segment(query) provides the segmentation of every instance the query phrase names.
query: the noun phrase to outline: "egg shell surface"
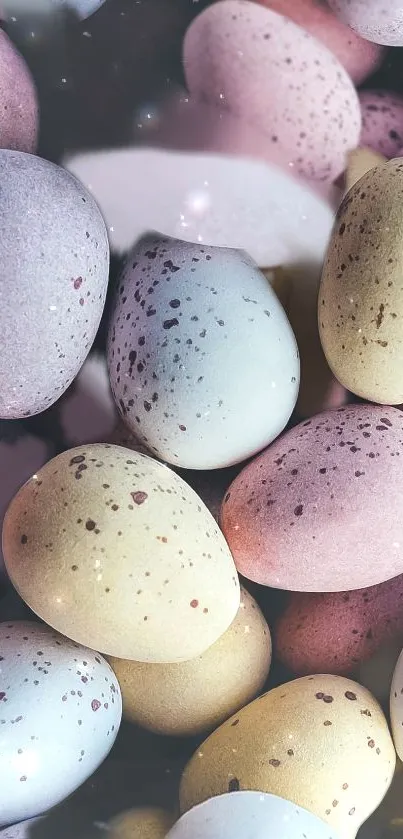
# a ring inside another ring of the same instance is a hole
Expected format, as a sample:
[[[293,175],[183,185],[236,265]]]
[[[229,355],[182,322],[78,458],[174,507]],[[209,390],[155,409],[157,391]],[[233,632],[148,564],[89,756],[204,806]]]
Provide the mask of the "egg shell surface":
[[[300,675],[328,672],[341,675],[354,673],[364,661],[368,660],[388,643],[400,639],[403,647],[403,574],[379,585],[354,591],[331,593],[292,593],[284,612],[277,621],[275,632],[276,654],[280,661],[294,673]]]
[[[349,390],[365,399],[384,404],[401,404],[403,400],[403,290],[401,284],[401,265],[403,257],[403,242],[401,234],[403,215],[401,196],[403,192],[403,160],[398,158],[380,165],[369,171],[346,195],[339,209],[324,265],[318,299],[318,314],[320,338],[329,365],[340,382]]]
[[[258,0],[261,4],[290,19],[303,28],[320,41],[334,54],[356,85],[360,84],[366,77],[374,72],[382,59],[383,51],[379,46],[369,42],[360,37],[333,14],[322,0]]]
[[[176,664],[149,664],[112,658],[108,659],[121,686],[125,719],[160,734],[183,736],[192,736],[215,728],[231,715],[253,699],[263,687],[269,671],[271,659],[271,640],[269,628],[257,604],[245,589],[241,589],[241,601],[237,616],[225,634],[201,656],[190,661]]]
[[[352,81],[338,60],[323,44],[294,22],[271,10],[245,0],[222,0],[205,9],[190,25],[184,40],[184,65],[186,80],[190,93],[196,98],[220,106],[265,132],[269,143],[279,146],[290,155],[295,171],[309,178],[333,182],[344,169],[347,151],[358,145],[361,123],[359,103]]]
[[[381,802],[392,780],[395,766],[395,753],[386,720],[379,705],[369,692],[355,682],[333,675],[317,675],[299,679],[273,689],[243,709],[214,732],[200,747],[186,767],[181,781],[180,796],[181,812],[186,811],[211,797],[238,790],[258,790],[278,795],[308,810],[327,823],[341,835],[353,837],[361,824]]]
[[[299,355],[294,336],[283,309],[265,277],[244,252],[209,247],[156,237],[146,237],[131,253],[119,281],[108,340],[108,367],[115,400],[127,425],[156,455],[174,465],[196,469],[210,469],[228,466],[241,461],[269,444],[286,425],[296,401],[299,381]]]
[[[39,413],[56,401],[66,389],[81,367],[95,337],[103,309],[108,281],[109,247],[105,225],[97,205],[79,182],[63,169],[38,157],[20,152],[0,150],[1,195],[0,200],[0,253],[3,281],[0,291],[0,332],[2,336],[0,363],[1,392],[0,397],[0,418],[11,419]]]
[[[35,85],[27,64],[5,32],[1,30],[0,35],[0,93],[2,104],[0,120],[0,148],[17,150],[23,152],[34,153],[36,149],[39,125],[39,109]]]
[[[294,427],[245,467],[231,485],[224,499],[221,514],[221,524],[240,574],[261,584],[293,591],[330,592],[363,588],[383,582],[403,572],[402,478],[401,473],[403,414],[397,408],[362,405],[347,406],[320,414]]]
[[[239,582],[229,549],[212,516],[197,495],[177,474],[151,458],[121,447],[104,444],[95,444],[76,448],[59,455],[43,467],[16,495],[6,514],[3,530],[3,549],[7,570],[15,587],[34,612],[56,629],[79,643],[118,657],[154,662],[181,661],[201,654],[225,632],[237,613],[240,601]]]
[[[2,780],[2,792],[0,802],[0,826],[35,816],[62,801],[91,775],[109,753],[117,734],[121,720],[122,706],[119,685],[110,667],[99,655],[60,636],[48,627],[34,622],[0,623],[0,687],[0,776]]]
[[[328,0],[328,4],[338,17],[362,37],[377,44],[393,46],[403,46],[403,5],[402,0]]]
[[[385,90],[364,90],[359,93],[362,117],[361,145],[368,147],[390,159],[400,155],[403,145],[403,97]]]
[[[247,836],[253,839],[331,839],[329,825],[319,819],[313,814],[296,805],[292,802],[271,794],[245,790],[216,796],[196,806],[182,817],[172,829],[166,839],[243,839]]]
[[[401,761],[403,754],[403,735],[402,731],[403,721],[403,655],[401,653],[397,661],[392,680],[390,698],[390,707],[392,734],[396,751]]]
[[[164,839],[172,826],[174,821],[173,815],[159,808],[137,808],[115,817],[108,826],[108,835],[109,839]]]

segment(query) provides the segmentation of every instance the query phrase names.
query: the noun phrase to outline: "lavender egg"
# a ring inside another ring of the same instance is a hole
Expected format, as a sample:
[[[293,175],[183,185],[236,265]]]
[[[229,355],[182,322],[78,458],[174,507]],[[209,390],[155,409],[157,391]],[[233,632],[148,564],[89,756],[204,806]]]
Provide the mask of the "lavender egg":
[[[61,802],[88,778],[104,760],[112,747],[120,725],[122,709],[120,689],[112,670],[101,656],[61,636],[45,625],[28,621],[0,624],[0,730],[1,734],[0,775],[2,780],[0,804],[0,826],[31,818]]]
[[[38,157],[20,152],[1,150],[0,155],[0,256],[3,280],[0,291],[0,331],[1,337],[0,370],[0,418],[7,419],[26,417],[43,411],[56,401],[71,383],[85,360],[97,332],[106,296],[109,264],[109,247],[106,228],[98,207],[91,196],[75,178],[63,169]]]
[[[36,149],[38,132],[38,103],[35,85],[28,66],[5,32],[0,31],[0,94],[2,106],[0,110],[0,147],[33,153]]]
[[[361,145],[372,149],[390,159],[400,156],[403,143],[403,96],[384,90],[365,90],[359,93],[362,116],[362,122]]]
[[[215,469],[239,462],[268,445],[284,428],[294,408],[299,386],[299,357],[294,335],[283,309],[269,283],[249,257],[241,251],[206,246],[155,236],[145,238],[132,250],[119,281],[111,322],[108,343],[108,366],[115,400],[126,423],[151,452],[171,464],[194,469]]]

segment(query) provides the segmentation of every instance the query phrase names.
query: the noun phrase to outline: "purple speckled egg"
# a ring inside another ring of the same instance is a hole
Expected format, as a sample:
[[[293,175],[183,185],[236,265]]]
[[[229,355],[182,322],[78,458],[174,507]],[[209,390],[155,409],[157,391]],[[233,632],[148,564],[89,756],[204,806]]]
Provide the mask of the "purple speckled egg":
[[[341,20],[363,37],[370,41],[383,45],[398,46],[403,46],[403,5],[402,0],[328,0],[329,5]]]
[[[304,675],[329,672],[340,675],[354,674],[362,663],[368,660],[388,643],[398,640],[403,647],[403,574],[395,578],[368,588],[346,592],[316,593],[292,593],[285,610],[278,620],[275,629],[275,638],[277,658],[296,675]]]
[[[239,572],[247,578],[267,586],[295,591],[327,592],[357,589],[381,583],[403,572],[403,440],[403,413],[395,408],[361,404],[322,413],[290,430],[247,466],[234,481],[224,499],[221,514],[221,524]]]
[[[33,817],[59,803],[85,781],[103,761],[112,747],[119,728],[122,712],[122,703],[119,685],[110,666],[98,654],[63,637],[45,625],[28,621],[0,624],[1,669],[0,712],[1,738],[0,765],[1,788],[0,809],[0,826]]]
[[[359,93],[362,116],[362,122],[361,145],[372,149],[390,159],[400,156],[403,143],[403,97],[397,94],[381,90],[365,90]]]
[[[38,157],[20,152],[1,150],[0,155],[0,256],[3,278],[0,291],[0,328],[1,342],[0,365],[0,418],[11,419],[39,413],[56,401],[71,383],[86,358],[96,334],[102,313],[107,290],[109,261],[109,246],[105,223],[93,198],[73,176],[63,169]]]
[[[319,41],[295,23],[271,10],[246,0],[223,0],[209,7],[196,18],[187,31],[184,42],[184,63],[186,79],[190,93],[196,98],[225,108],[231,113],[265,132],[269,144],[281,146],[298,173],[317,180],[332,181],[345,169],[347,152],[358,145],[361,126],[361,118],[358,98],[351,79],[335,56]]]
[[[260,3],[289,18],[308,31],[325,45],[338,59],[357,86],[376,70],[382,58],[383,52],[382,48],[377,45],[363,39],[336,17],[322,0],[258,0]]]
[[[2,105],[0,111],[0,148],[11,149],[31,153],[36,150],[38,131],[38,106],[36,90],[31,74],[23,58],[4,31],[0,31],[0,97]]]

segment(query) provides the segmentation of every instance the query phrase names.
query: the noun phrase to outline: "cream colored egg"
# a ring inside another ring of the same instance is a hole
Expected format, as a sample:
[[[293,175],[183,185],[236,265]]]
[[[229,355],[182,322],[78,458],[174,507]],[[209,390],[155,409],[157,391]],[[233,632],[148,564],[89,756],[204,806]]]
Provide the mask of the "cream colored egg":
[[[108,839],[164,839],[167,833],[173,825],[175,820],[173,815],[159,808],[138,808],[126,812],[113,819],[108,826]]]
[[[365,399],[384,404],[397,405],[403,403],[403,297],[402,274],[403,246],[402,230],[403,220],[403,160],[400,158],[378,165],[361,178],[349,192],[340,206],[324,266],[319,294],[318,311],[320,337],[327,360],[336,377],[346,388]]]
[[[143,661],[162,662],[182,661],[200,655],[225,632],[237,613],[240,599],[238,578],[229,548],[215,521],[196,493],[173,471],[149,457],[125,448],[102,443],[69,450],[47,463],[15,496],[5,516],[3,531],[3,551],[7,570],[16,589],[34,612],[67,637],[110,655]]]
[[[343,837],[353,837],[360,826],[381,802],[391,782],[395,766],[395,752],[385,717],[378,703],[367,690],[351,680],[331,675],[318,675],[298,679],[269,691],[222,725],[202,744],[185,768],[181,784],[180,797],[182,812],[213,796],[240,789],[258,790],[278,795],[303,807],[327,822]]]
[[[169,735],[195,735],[214,728],[255,697],[262,688],[268,675],[271,659],[271,639],[269,629],[256,601],[242,588],[240,606],[237,616],[225,634],[201,656],[190,661],[176,664],[150,664],[111,658],[109,662],[114,670],[120,684],[124,703],[124,716],[129,720],[157,733]]]

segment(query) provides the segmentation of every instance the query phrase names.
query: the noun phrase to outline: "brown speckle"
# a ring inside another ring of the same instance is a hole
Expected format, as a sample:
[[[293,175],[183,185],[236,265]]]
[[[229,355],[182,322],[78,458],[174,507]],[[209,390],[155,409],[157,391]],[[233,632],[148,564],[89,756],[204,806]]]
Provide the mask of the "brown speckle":
[[[345,697],[349,700],[353,701],[357,700],[357,698],[356,694],[350,691],[346,691],[345,693]]]
[[[190,603],[190,606],[194,609],[198,607],[199,605],[199,601],[197,599],[193,599]]]
[[[271,767],[277,768],[281,765],[281,761],[277,759],[270,759],[269,761],[269,765],[273,766]]]
[[[228,787],[228,791],[231,792],[239,791],[240,789],[240,783],[238,779],[234,778],[230,780]]]
[[[92,531],[95,529],[96,525],[96,524],[92,519],[88,519],[86,522],[85,526],[88,531]]]
[[[368,742],[368,747],[372,749],[373,748],[375,747],[375,741],[372,739],[371,738]]]
[[[148,496],[147,492],[141,491],[136,491],[131,493],[131,497],[136,505],[140,506],[141,505],[147,500]]]
[[[101,704],[99,700],[97,699],[93,699],[91,703],[91,707],[94,712],[96,712],[101,706]]]

